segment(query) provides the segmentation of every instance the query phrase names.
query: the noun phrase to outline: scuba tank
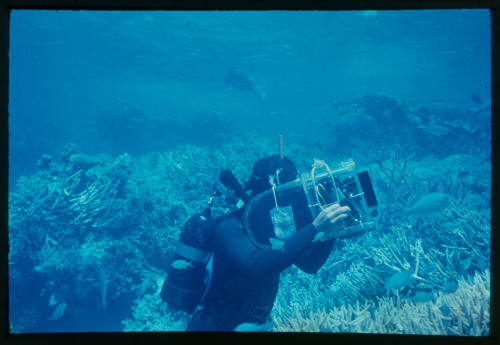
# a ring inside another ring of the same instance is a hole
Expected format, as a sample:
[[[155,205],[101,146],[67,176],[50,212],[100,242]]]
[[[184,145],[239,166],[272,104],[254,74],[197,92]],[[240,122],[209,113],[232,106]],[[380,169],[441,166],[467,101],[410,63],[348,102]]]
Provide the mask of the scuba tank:
[[[208,284],[207,273],[207,265],[213,253],[214,242],[217,228],[222,221],[228,216],[228,214],[217,217],[214,217],[211,210],[214,197],[220,196],[221,192],[216,187],[221,185],[215,184],[212,196],[209,200],[207,208],[201,212],[190,217],[183,226],[166,278],[164,281],[160,295],[163,302],[178,309],[188,313],[192,313],[200,302]],[[236,195],[242,192],[241,187],[232,174],[225,169],[220,176],[221,182],[226,186],[236,191]],[[228,176],[232,177],[229,183],[227,182]]]
[[[189,313],[192,313],[199,302],[205,289],[205,284],[206,266],[212,253],[216,227],[209,206],[205,210],[190,217],[184,225],[170,266],[160,294],[162,300],[172,306]]]

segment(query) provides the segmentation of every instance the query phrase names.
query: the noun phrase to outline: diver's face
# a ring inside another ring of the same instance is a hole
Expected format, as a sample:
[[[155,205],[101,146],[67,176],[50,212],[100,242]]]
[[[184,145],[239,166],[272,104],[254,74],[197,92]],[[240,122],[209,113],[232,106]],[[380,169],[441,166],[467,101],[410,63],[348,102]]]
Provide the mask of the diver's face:
[[[245,185],[247,189],[251,191],[251,197],[253,197],[258,194],[270,188],[269,182],[256,175],[252,175],[249,180]]]

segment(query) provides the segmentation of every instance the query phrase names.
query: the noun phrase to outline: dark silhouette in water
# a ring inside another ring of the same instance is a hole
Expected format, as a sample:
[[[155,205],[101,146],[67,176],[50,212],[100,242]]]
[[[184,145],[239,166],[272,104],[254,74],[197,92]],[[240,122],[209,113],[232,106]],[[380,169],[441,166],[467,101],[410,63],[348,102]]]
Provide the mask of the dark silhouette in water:
[[[471,100],[472,100],[474,104],[480,104],[482,103],[482,99],[481,98],[478,94],[474,93],[471,96]]]
[[[237,89],[243,91],[247,91],[251,92],[256,93],[256,91],[252,82],[245,74],[238,72],[233,69],[231,69],[228,73],[225,80],[225,84],[229,87],[235,89]]]

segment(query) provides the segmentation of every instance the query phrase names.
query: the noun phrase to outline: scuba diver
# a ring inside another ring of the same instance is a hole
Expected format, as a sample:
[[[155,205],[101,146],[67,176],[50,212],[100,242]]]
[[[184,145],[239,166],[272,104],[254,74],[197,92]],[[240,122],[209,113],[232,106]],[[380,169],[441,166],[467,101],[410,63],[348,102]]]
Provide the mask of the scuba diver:
[[[281,184],[297,179],[297,169],[290,159],[281,155],[274,155],[260,159],[254,164],[251,177],[243,187],[237,183],[235,190],[245,202],[244,206],[229,214],[218,224],[213,245],[213,255],[208,264],[210,275],[208,286],[189,323],[186,331],[224,331],[245,330],[244,325],[264,326],[269,324],[269,318],[279,287],[280,273],[293,264],[306,273],[315,274],[328,258],[333,247],[336,232],[341,226],[350,211],[350,207],[334,204],[324,209],[313,219],[310,212],[294,212],[293,216],[297,231],[285,237],[276,238],[275,229],[268,205],[257,208],[249,229],[243,221],[244,212],[253,199],[272,188],[272,176]],[[299,199],[298,203],[308,202]],[[326,240],[318,241],[323,236]],[[268,245],[258,245],[263,242]]]

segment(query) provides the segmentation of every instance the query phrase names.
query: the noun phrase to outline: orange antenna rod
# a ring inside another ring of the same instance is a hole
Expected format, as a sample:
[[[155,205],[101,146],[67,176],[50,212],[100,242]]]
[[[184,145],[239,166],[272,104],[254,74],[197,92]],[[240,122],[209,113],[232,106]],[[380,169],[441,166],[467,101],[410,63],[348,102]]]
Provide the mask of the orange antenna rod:
[[[280,158],[283,159],[284,159],[283,152],[283,137],[281,133],[279,137],[280,147]]]

